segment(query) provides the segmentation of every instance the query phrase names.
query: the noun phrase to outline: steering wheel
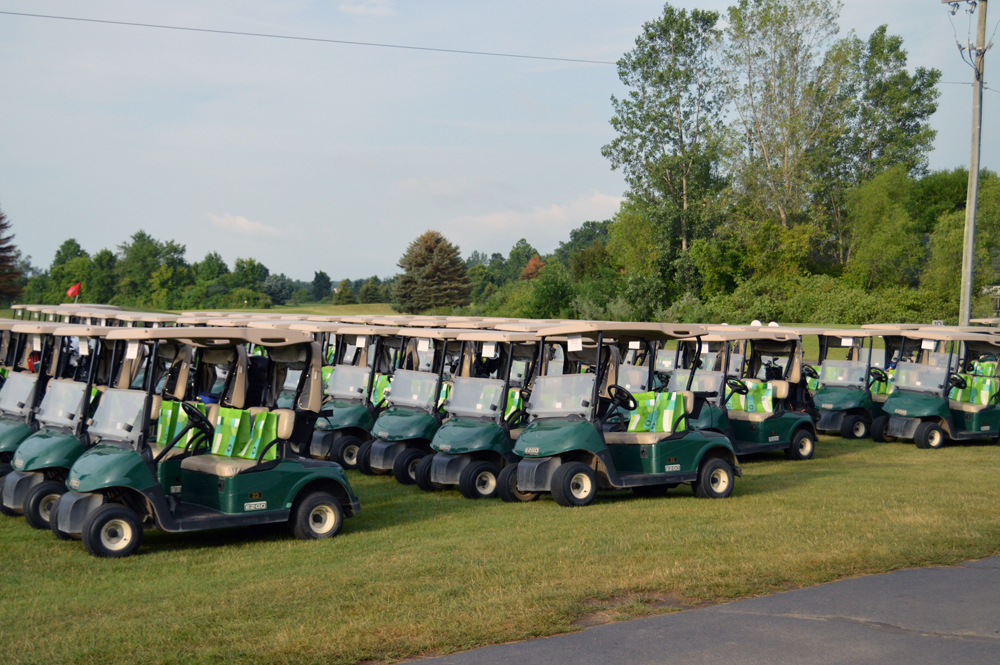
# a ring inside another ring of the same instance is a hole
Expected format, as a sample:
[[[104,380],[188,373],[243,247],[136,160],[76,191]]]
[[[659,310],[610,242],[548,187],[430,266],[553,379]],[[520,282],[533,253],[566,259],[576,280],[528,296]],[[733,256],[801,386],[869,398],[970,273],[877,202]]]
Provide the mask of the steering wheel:
[[[951,375],[948,380],[949,385],[960,390],[964,390],[967,386],[967,382],[965,378],[959,375]]]
[[[744,381],[734,378],[728,378],[726,384],[735,394],[746,395],[749,393],[749,387]]]
[[[186,402],[182,402],[182,408],[187,415],[191,426],[199,430],[210,439],[214,434],[214,427],[205,415],[200,412],[193,404]]]
[[[885,371],[879,368],[870,368],[869,374],[876,382],[885,383],[889,382],[889,377]]]
[[[803,364],[802,369],[803,372],[808,378],[817,379],[819,378],[819,374],[813,366],[807,364]]]
[[[617,406],[629,411],[633,411],[637,409],[637,403],[634,397],[628,390],[621,386],[616,384],[611,384],[607,390],[609,399]]]

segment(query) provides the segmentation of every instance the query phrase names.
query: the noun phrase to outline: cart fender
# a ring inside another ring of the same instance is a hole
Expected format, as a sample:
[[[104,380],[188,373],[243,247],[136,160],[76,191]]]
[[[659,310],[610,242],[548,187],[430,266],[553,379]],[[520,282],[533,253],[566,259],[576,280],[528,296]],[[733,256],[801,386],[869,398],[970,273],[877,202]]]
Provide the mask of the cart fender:
[[[69,469],[73,464],[84,452],[83,443],[77,438],[69,433],[43,429],[29,437],[19,446],[15,455],[15,468],[25,471],[40,470],[58,468]]]
[[[467,455],[454,455],[438,453],[432,457],[430,480],[436,484],[458,485],[459,479],[462,470],[472,462],[471,456]]]
[[[151,488],[160,484],[149,466],[139,453],[132,449],[108,444],[98,444],[79,457],[70,470],[67,485],[70,490],[83,493],[94,492],[111,487],[126,487],[144,493]]]
[[[309,450],[309,456],[314,458],[325,459],[329,459],[336,437],[336,432],[329,430],[314,430],[311,440]]]
[[[847,412],[843,411],[835,411],[821,410],[818,412],[819,418],[815,426],[818,431],[839,431]]]
[[[21,513],[28,493],[31,489],[45,480],[45,476],[39,472],[24,472],[16,470],[6,475],[4,480],[2,500],[5,508]]]
[[[735,453],[730,443],[726,440],[724,444],[717,440],[708,442],[701,449],[696,457],[693,471],[699,472],[703,461],[708,457],[718,457],[725,460],[732,466],[735,476],[742,477],[742,471]]]
[[[517,464],[517,489],[522,492],[550,492],[552,477],[555,471],[562,463],[561,457],[551,457],[540,459],[524,459]]]
[[[369,409],[364,404],[335,400],[323,406],[332,412],[331,416],[321,418],[316,422],[324,422],[326,431],[356,427],[370,432],[375,421]]]
[[[536,420],[525,427],[515,443],[514,452],[525,458],[545,458],[581,450],[599,454],[606,449],[602,436],[595,425],[589,421],[577,419],[549,418]]]
[[[13,453],[24,440],[31,436],[33,429],[22,420],[3,418],[0,421],[0,453]]]
[[[60,498],[57,505],[56,524],[59,531],[79,537],[82,532],[82,527],[90,513],[104,503],[104,496],[96,493],[81,493],[69,491]]]
[[[344,491],[350,504],[351,510],[346,512],[347,517],[357,516],[361,509],[360,503],[352,488],[344,470],[337,464],[329,462],[323,462],[312,460],[302,460],[303,468],[309,468],[313,465],[323,464],[319,467],[312,467],[318,470],[297,481],[287,495],[284,508],[290,509],[298,496],[305,487],[318,481],[338,484]]]
[[[372,427],[371,432],[373,436],[383,441],[395,442],[413,439],[424,439],[431,441],[440,426],[438,419],[428,412],[415,409],[407,409],[400,407],[391,407],[381,413]]]
[[[886,429],[886,435],[893,437],[905,439],[913,439],[917,428],[922,422],[920,418],[912,418],[895,416],[891,416]]]
[[[372,445],[370,455],[370,467],[380,470],[391,470],[396,457],[406,448],[406,442],[391,442],[380,440],[375,440]]]
[[[513,447],[509,437],[497,423],[489,420],[480,420],[468,418],[454,417],[443,423],[441,427],[434,436],[431,446],[435,451],[457,455],[476,452],[492,451],[503,457],[511,451]]]

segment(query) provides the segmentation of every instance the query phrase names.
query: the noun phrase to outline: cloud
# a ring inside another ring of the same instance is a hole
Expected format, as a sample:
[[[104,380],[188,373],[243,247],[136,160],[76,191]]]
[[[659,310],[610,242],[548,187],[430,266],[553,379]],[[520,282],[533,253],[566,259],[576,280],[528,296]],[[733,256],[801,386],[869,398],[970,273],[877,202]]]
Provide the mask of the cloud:
[[[278,236],[281,232],[277,229],[258,222],[251,221],[244,217],[226,213],[219,215],[211,213],[206,213],[213,226],[226,232],[237,233],[245,237],[249,236],[265,238]]]
[[[368,16],[386,16],[395,15],[396,13],[392,7],[394,0],[361,0],[352,2],[343,2],[338,5],[339,11],[350,14]]]

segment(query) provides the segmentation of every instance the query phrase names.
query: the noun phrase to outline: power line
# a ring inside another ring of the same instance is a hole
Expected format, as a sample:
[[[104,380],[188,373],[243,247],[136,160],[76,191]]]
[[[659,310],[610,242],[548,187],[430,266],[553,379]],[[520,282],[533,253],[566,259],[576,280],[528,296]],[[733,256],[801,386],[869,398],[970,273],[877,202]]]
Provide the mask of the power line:
[[[391,44],[285,35],[224,30],[157,24],[140,23],[75,17],[0,11],[4,15],[124,26],[239,36],[255,37],[336,44],[374,47],[471,55],[563,62],[608,65],[616,65],[616,62],[569,58],[453,49]]]

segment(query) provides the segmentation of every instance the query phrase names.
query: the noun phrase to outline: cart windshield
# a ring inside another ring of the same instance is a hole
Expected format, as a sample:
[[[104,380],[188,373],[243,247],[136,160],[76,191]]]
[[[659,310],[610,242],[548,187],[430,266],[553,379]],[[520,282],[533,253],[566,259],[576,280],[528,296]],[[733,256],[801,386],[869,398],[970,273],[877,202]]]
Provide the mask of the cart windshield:
[[[22,416],[26,415],[32,391],[36,384],[38,375],[26,372],[12,372],[5,381],[0,392],[0,410],[9,415]]]
[[[503,392],[504,381],[489,379],[456,377],[453,381],[453,385],[447,408],[448,413],[456,416],[475,417],[483,416],[492,417],[497,413]]]
[[[868,348],[862,350],[861,354],[862,358],[866,358],[870,353],[871,365],[874,368],[885,368],[885,349],[866,349]]]
[[[867,384],[867,363],[854,361],[827,360],[822,363],[820,370],[820,381],[823,386],[850,386],[864,388]]]
[[[937,367],[929,365],[901,362],[897,366],[892,382],[896,388],[920,391],[938,392],[943,391],[948,375],[947,367]]]
[[[64,380],[57,380],[49,383],[36,415],[37,421],[52,426],[74,426],[81,415],[80,411],[87,391],[87,383]]]
[[[538,377],[526,408],[529,414],[539,417],[553,417],[573,415],[587,415],[590,410],[590,403],[593,398],[593,390],[596,376],[592,374],[566,374],[568,375]]]
[[[350,399],[362,399],[367,389],[370,370],[366,367],[362,367],[343,365],[336,365],[333,370],[326,384],[325,389],[326,394],[336,397]]]
[[[632,393],[639,393],[648,391],[648,385],[649,371],[647,367],[626,365],[622,365],[618,371],[618,384],[627,390]]]
[[[134,439],[139,435],[138,430],[145,402],[146,394],[140,391],[119,389],[108,389],[102,396],[92,422],[88,428],[90,434],[101,439],[125,440]]]
[[[657,351],[655,367],[656,372],[665,373],[673,371],[675,367],[675,359],[676,351],[666,349]]]
[[[396,370],[394,375],[388,400],[391,404],[432,408],[436,405],[438,397],[435,393],[438,376],[432,373],[407,370]]]
[[[721,394],[724,378],[722,372],[697,370],[690,390],[696,393],[712,393]],[[668,392],[680,392],[689,390],[687,384],[693,370],[677,370],[671,376],[668,386]]]

